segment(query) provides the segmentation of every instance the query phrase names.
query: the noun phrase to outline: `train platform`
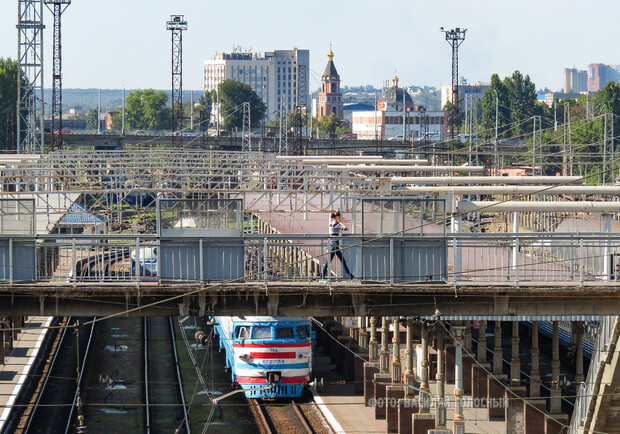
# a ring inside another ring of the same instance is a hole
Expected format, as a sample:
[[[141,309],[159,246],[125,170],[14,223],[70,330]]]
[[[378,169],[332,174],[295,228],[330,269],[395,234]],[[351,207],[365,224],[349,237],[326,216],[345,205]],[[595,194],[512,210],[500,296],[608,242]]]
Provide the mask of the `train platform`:
[[[53,317],[41,316],[31,316],[26,319],[22,330],[13,342],[13,348],[7,351],[4,361],[4,364],[0,364],[0,409],[2,409],[0,416],[0,432],[3,432],[12,408],[32,368],[34,362],[42,345],[49,326]]]
[[[334,365],[329,364],[329,356],[318,356],[315,360],[315,367],[314,378],[323,378],[323,388],[316,393],[320,399],[315,399],[317,403],[332,426],[337,431],[343,433],[387,433],[387,423],[385,419],[381,420],[375,419],[375,408],[364,406],[364,396],[354,393],[354,384],[341,382],[341,375],[334,371]],[[489,420],[488,408],[472,408],[465,405],[463,413],[465,420],[466,432],[470,434],[507,432],[506,422],[501,420]],[[445,392],[447,407],[446,412],[447,428],[451,430],[455,412],[454,389],[454,384],[445,384]],[[437,386],[435,381],[431,381],[429,384],[434,397],[437,392]],[[336,422],[336,428],[330,418],[330,414]],[[431,408],[431,414],[435,414],[435,408]]]

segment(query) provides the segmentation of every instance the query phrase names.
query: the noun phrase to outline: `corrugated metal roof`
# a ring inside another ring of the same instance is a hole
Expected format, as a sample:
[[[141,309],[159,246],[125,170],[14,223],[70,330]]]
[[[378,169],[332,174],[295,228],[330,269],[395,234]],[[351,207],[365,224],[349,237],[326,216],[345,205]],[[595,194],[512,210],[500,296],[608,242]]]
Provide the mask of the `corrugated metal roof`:
[[[78,226],[93,225],[106,221],[103,217],[89,213],[85,212],[85,207],[76,201],[69,209],[69,212],[65,214],[59,222],[59,226]]]

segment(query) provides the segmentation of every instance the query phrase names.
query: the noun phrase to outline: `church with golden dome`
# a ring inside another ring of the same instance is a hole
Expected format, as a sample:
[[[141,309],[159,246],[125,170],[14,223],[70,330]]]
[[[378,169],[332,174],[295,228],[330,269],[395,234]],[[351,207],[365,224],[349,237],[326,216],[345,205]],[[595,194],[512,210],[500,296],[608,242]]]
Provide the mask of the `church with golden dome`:
[[[340,90],[340,77],[337,71],[333,60],[334,56],[330,45],[330,50],[328,54],[328,62],[327,64],[321,80],[321,90],[319,94],[319,99],[317,109],[317,120],[319,120],[323,117],[335,114],[339,119],[343,119],[344,114],[342,94]]]

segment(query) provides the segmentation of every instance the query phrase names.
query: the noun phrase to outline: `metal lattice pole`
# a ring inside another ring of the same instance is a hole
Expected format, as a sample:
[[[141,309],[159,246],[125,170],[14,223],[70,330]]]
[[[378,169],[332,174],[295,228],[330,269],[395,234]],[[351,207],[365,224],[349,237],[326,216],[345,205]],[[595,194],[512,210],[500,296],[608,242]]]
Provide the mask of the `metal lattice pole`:
[[[614,134],[613,121],[613,113],[604,113],[604,125],[603,158],[603,184],[614,184],[613,166],[614,158],[614,142],[613,138]]]
[[[242,137],[242,151],[252,151],[251,136],[251,123],[250,102],[242,102],[243,110],[243,114]]]
[[[16,147],[17,153],[44,153],[43,70],[43,2],[39,0],[20,0],[18,10],[18,52],[19,70],[17,86],[17,124]],[[22,76],[26,79],[22,83]]]
[[[286,104],[283,98],[281,102],[280,113],[280,118],[279,141],[279,155],[284,151],[287,156],[288,154],[288,138],[287,113]]]
[[[173,146],[177,144],[182,145],[183,141],[183,134],[182,127],[183,121],[182,98],[182,31],[187,29],[187,21],[185,21],[183,15],[171,15],[166,28],[172,32],[172,74],[171,101],[172,123],[172,142]]]
[[[296,115],[295,128],[295,146],[294,153],[298,155],[303,155],[306,153],[303,146],[303,123],[307,109],[308,94],[307,77],[307,65],[299,65],[298,70],[297,103],[295,117]]]
[[[62,55],[61,32],[61,16],[71,2],[71,0],[44,0],[44,2],[53,15],[54,19],[53,36],[53,65],[52,108],[51,150],[62,149],[63,143],[62,118]]]
[[[533,128],[532,151],[532,174],[536,175],[538,165],[538,172],[541,176],[544,172],[543,170],[542,151],[542,137],[541,120],[541,116],[533,116]]]
[[[454,129],[454,123],[457,123],[457,134],[460,126],[458,116],[459,112],[458,107],[459,102],[458,97],[458,49],[464,40],[467,29],[456,28],[448,31],[441,27],[440,30],[445,33],[445,37],[452,48],[452,108],[451,137],[455,138]]]

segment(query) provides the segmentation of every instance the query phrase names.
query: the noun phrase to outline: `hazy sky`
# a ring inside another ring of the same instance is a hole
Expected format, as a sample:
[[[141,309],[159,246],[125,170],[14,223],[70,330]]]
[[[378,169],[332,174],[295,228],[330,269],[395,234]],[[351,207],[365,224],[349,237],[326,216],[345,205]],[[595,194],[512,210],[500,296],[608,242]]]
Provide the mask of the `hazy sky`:
[[[310,50],[311,71],[310,80],[311,89],[318,87],[331,42],[335,55],[334,59],[343,85],[371,85],[379,87],[397,71],[401,84],[439,86],[451,82],[451,48],[438,28],[468,28],[466,39],[460,48],[460,74],[470,81],[489,81],[491,74],[498,73],[502,78],[517,69],[530,76],[538,88],[562,89],[564,67],[586,68],[589,63],[620,64],[620,59],[614,35],[620,10],[620,2],[609,0],[574,1],[436,0],[330,0],[234,0],[222,1],[200,0],[74,0],[62,17],[63,87],[71,88],[152,88],[166,89],[171,86],[171,35],[165,24],[171,14],[184,14],[189,28],[183,34],[183,89],[202,89],[202,67],[205,58],[211,58],[215,52],[230,52],[234,44],[260,53],[277,49],[301,48]],[[17,58],[17,30],[18,0],[0,0],[0,57]],[[44,7],[45,87],[51,87],[52,14]]]

